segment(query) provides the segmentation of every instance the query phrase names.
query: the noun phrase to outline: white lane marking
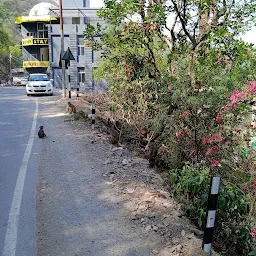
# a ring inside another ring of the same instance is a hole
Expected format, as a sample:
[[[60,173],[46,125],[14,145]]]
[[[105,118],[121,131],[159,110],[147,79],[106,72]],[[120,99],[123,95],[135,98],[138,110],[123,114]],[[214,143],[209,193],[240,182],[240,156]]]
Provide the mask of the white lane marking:
[[[23,157],[18,176],[14,193],[8,221],[7,229],[5,239],[3,254],[3,256],[15,256],[16,254],[17,235],[18,229],[20,210],[22,199],[25,179],[27,171],[28,162],[30,157],[35,135],[37,118],[38,114],[38,102],[36,99],[36,109],[34,115],[31,131],[28,143]]]

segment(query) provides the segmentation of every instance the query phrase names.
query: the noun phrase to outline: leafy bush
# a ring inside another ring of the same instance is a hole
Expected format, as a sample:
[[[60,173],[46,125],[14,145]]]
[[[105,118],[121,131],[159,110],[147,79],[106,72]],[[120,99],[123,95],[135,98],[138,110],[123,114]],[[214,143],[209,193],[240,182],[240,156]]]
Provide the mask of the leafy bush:
[[[253,246],[250,223],[248,217],[250,210],[250,199],[246,193],[237,187],[224,181],[220,188],[215,226],[214,246],[221,252],[225,252],[226,255],[247,255]],[[171,188],[174,194],[179,200],[182,206],[181,208],[186,216],[190,218],[196,225],[203,229],[206,222],[207,207],[208,195],[210,183],[210,169],[206,167],[204,168],[192,168],[187,164],[181,169],[174,169],[170,171],[170,176]]]

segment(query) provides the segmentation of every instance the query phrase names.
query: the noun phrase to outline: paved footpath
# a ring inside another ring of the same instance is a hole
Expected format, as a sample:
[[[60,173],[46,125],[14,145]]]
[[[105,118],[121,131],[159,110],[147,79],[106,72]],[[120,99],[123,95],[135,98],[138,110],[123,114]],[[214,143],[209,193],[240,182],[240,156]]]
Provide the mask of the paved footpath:
[[[48,138],[42,140],[42,152],[39,165],[39,176],[37,202],[37,248],[38,256],[57,256],[61,255],[72,256],[144,256],[153,255],[154,245],[159,242],[156,237],[152,236],[148,237],[142,234],[140,229],[132,226],[128,219],[121,214],[121,206],[113,200],[108,200],[104,188],[106,181],[102,174],[108,171],[102,163],[106,158],[110,146],[99,141],[92,143],[92,132],[90,128],[84,131],[74,129],[74,126],[64,120],[68,119],[67,115],[63,116],[64,104],[61,109],[54,101],[50,102],[41,103],[41,110],[39,114],[38,125],[44,125]]]

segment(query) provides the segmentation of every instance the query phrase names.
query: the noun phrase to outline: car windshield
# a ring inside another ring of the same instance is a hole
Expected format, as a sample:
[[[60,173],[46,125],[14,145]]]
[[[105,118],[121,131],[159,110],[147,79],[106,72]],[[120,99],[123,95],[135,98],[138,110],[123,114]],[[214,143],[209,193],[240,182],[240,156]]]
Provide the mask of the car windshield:
[[[49,79],[47,75],[32,75],[34,76],[30,76],[28,80],[31,81],[49,81]]]

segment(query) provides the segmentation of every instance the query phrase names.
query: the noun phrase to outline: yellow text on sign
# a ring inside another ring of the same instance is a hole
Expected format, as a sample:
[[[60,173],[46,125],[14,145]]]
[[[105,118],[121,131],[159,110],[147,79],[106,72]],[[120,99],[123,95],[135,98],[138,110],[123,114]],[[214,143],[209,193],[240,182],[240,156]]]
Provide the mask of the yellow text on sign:
[[[48,39],[46,38],[25,38],[27,39],[22,39],[22,46],[38,45],[48,45]]]
[[[48,61],[24,61],[23,64],[23,68],[30,68],[39,67],[43,67],[48,68],[50,66],[50,62]]]

